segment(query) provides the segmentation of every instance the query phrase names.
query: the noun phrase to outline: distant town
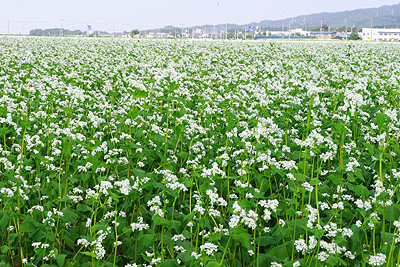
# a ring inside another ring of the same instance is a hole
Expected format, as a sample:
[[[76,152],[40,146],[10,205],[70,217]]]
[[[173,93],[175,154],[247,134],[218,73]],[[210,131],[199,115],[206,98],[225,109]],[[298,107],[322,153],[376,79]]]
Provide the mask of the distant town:
[[[227,39],[231,40],[235,39],[244,40],[275,39],[283,39],[287,40],[306,39],[329,40],[361,40],[384,41],[400,41],[400,28],[363,28],[359,29],[354,27],[352,28],[342,27],[336,30],[331,30],[329,26],[322,24],[320,29],[306,30],[299,28],[277,31],[279,30],[264,30],[259,26],[254,27],[250,26],[242,30],[231,31],[224,29],[217,30],[213,27],[209,29],[205,28],[187,28],[175,29],[171,31],[140,31],[135,29],[130,32],[119,32],[111,33],[103,31],[82,31],[78,30],[72,31],[60,28],[48,29],[43,30],[39,29],[31,30],[29,35],[36,36],[59,36],[92,37],[113,37],[136,38],[156,38],[177,39],[182,38],[186,39],[190,38],[197,39]]]
[[[73,30],[65,29],[64,21],[60,19],[61,27],[44,29],[34,29],[29,31],[29,35],[36,36],[49,36],[102,37],[149,38],[188,39],[186,38],[201,39],[227,39],[231,40],[235,39],[242,40],[276,39],[305,39],[328,40],[360,40],[383,41],[400,41],[400,4],[388,5],[375,8],[358,9],[349,11],[333,12],[326,12],[315,14],[305,15],[277,20],[265,20],[242,25],[228,24],[189,26],[166,26],[162,28],[145,30],[134,29],[114,31],[114,23],[112,23],[112,32],[100,30],[101,25],[82,25],[80,30],[75,29]],[[10,33],[10,24],[7,23],[7,32]]]

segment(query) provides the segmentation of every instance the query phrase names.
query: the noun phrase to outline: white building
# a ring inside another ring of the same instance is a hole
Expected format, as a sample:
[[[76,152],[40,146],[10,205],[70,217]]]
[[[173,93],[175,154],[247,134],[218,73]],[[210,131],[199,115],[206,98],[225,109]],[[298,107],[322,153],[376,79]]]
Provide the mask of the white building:
[[[310,34],[310,32],[309,31],[305,31],[301,28],[298,28],[290,30],[290,34],[295,35],[293,34],[298,34],[304,36],[309,36]]]
[[[367,40],[378,41],[400,41],[400,29],[393,29],[367,28],[363,28],[362,31],[361,36],[363,40]],[[371,35],[372,33],[372,37],[371,39]]]

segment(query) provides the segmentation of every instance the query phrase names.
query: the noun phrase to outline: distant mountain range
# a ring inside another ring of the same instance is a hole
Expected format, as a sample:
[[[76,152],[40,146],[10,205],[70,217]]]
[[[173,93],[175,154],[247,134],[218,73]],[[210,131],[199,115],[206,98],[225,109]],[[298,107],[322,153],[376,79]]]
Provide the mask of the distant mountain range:
[[[278,20],[264,20],[260,22],[252,22],[244,25],[230,24],[227,25],[228,31],[237,30],[242,30],[249,26],[260,27],[264,30],[282,30],[283,27],[287,31],[290,23],[291,29],[297,28],[310,29],[315,28],[321,25],[321,22],[329,26],[334,30],[343,26],[352,27],[370,27],[372,18],[373,27],[380,28],[395,28],[400,27],[400,3],[393,5],[387,5],[376,8],[372,8],[358,9],[349,11],[333,12],[326,12],[307,15],[303,15],[295,17]],[[154,31],[160,31],[165,32],[180,28],[181,27],[167,26],[161,29],[154,29]],[[214,25],[200,25],[189,28],[192,29],[201,28],[201,29],[214,27]],[[226,24],[215,25],[215,26],[225,28]]]

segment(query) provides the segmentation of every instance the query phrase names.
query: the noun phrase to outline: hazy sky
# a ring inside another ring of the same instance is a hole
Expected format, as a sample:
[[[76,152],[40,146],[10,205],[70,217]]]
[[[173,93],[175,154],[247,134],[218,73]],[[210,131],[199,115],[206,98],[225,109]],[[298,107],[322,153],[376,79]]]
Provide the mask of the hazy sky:
[[[265,19],[273,20],[321,12],[332,12],[397,4],[400,0],[280,0],[276,1],[248,0],[34,0],[3,0],[0,9],[0,33],[7,33],[9,28],[11,33],[28,33],[31,28],[55,28],[63,25],[64,28],[85,30],[88,24],[92,25],[93,30],[121,31],[134,28],[147,29],[172,25],[180,27],[208,24],[230,23],[243,24],[253,22],[258,22]]]

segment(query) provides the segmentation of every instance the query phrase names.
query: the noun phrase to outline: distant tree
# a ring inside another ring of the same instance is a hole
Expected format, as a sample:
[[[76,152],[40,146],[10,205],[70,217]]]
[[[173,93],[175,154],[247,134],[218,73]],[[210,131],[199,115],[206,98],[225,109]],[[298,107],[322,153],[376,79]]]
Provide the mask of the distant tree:
[[[40,36],[44,35],[44,31],[41,29],[32,29],[34,30],[30,30],[29,34],[31,35]]]
[[[227,38],[230,39],[236,39],[236,36],[234,32],[228,32],[228,34]]]
[[[341,27],[337,29],[336,28],[336,32],[345,32],[351,29],[350,28],[350,27],[343,26]]]
[[[130,33],[131,36],[133,37],[138,34],[140,33],[138,29],[133,29]]]
[[[247,40],[251,40],[255,37],[251,34],[247,34],[246,37]]]
[[[353,30],[349,37],[350,40],[360,40],[361,38],[358,33],[356,29],[354,32]]]
[[[70,30],[69,35],[73,35],[78,36],[84,35],[84,33],[82,31],[78,30],[73,30],[75,31],[71,31]]]
[[[362,29],[361,28],[359,29],[356,27],[352,27],[351,29],[351,33],[349,37],[350,40],[358,40],[363,39],[359,36],[358,31],[359,33]]]
[[[322,29],[322,31],[328,31],[330,28],[330,26],[326,24],[322,24],[322,28],[321,26],[316,26],[312,28],[311,27],[311,31],[321,31],[321,27]]]

